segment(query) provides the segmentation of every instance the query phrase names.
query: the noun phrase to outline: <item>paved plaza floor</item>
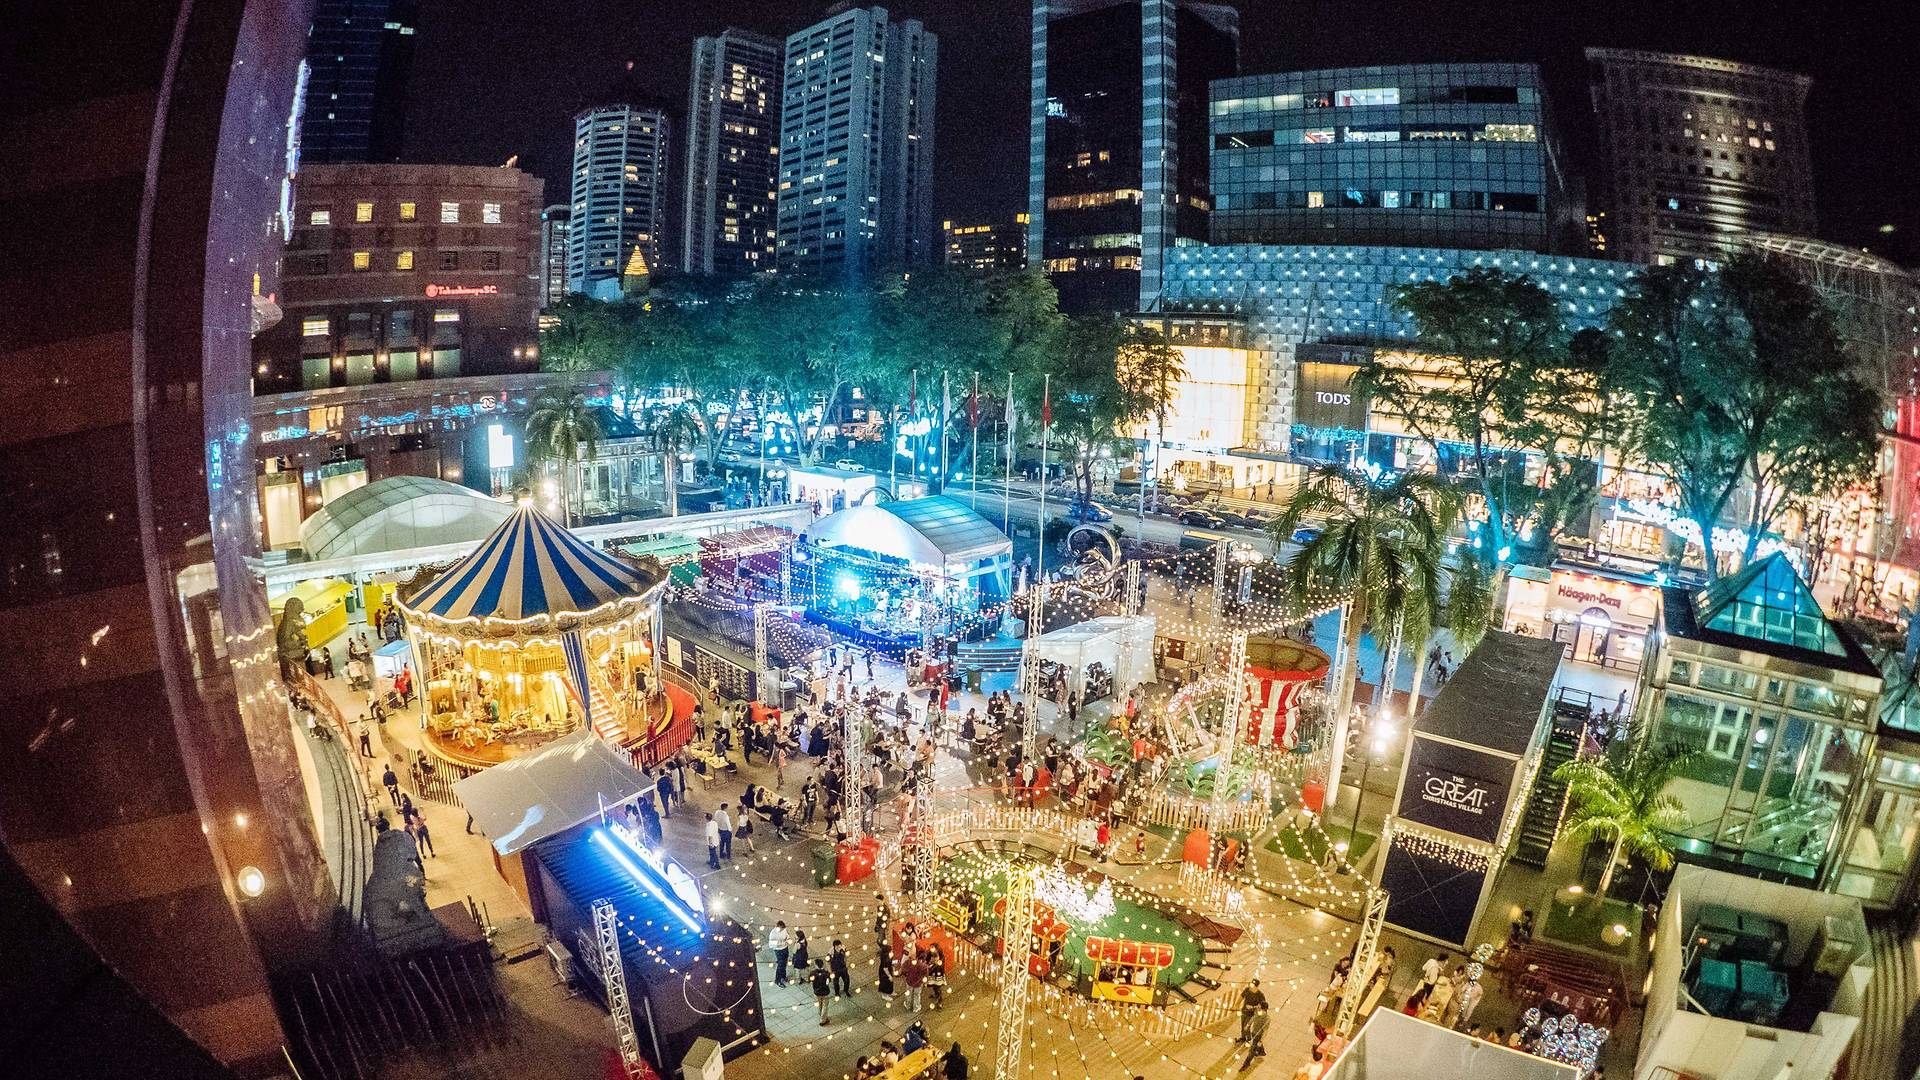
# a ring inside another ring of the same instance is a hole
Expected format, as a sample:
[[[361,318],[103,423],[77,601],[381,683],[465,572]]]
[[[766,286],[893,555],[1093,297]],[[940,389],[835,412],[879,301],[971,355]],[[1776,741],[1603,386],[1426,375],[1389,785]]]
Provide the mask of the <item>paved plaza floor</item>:
[[[1241,986],[1258,977],[1274,1009],[1263,1056],[1244,1072],[1231,1007],[1217,1009],[1218,1019],[1191,1031],[1169,1031],[1120,1006],[1096,1005],[1033,986],[1024,1073],[1039,1077],[1288,1077],[1310,1053],[1316,1001],[1334,962],[1353,946],[1357,924],[1281,895],[1248,888],[1231,914],[1183,895],[1177,838],[1147,833],[1145,858],[1133,857],[1135,833],[1130,826],[1114,836],[1122,860],[1099,868],[1144,891],[1173,898],[1247,929],[1223,970],[1208,971],[1222,986],[1200,994],[1201,1002],[1237,1000]],[[732,863],[715,872],[707,869],[701,812],[737,800],[750,781],[794,798],[813,765],[805,758],[787,767],[784,785],[760,759],[726,781],[691,783],[688,804],[663,823],[667,851],[700,877],[711,900],[762,939],[776,920],[806,932],[823,955],[834,937],[845,939],[853,956],[855,995],[831,1003],[831,1023],[821,1027],[812,994],[798,981],[784,988],[774,986],[770,953],[760,950],[767,1043],[728,1065],[729,1077],[790,1079],[849,1075],[857,1058],[899,1038],[912,1018],[902,992],[889,1000],[874,989],[873,891],[870,886],[816,888],[809,879],[809,850],[822,839],[815,830],[778,842],[769,827],[759,830],[753,851],[737,843]],[[513,1063],[523,1058],[549,1062],[538,1075],[585,1076],[612,1050],[613,1032],[603,1009],[555,982],[542,958],[501,965],[503,984],[515,1009],[514,1037],[490,1056],[496,1065],[479,1075],[522,1075]],[[463,810],[415,797],[431,828],[434,852],[424,858],[429,904],[472,903],[496,927],[499,950],[522,955],[539,946],[539,928],[496,870],[486,838],[467,832]],[[975,1077],[991,1076],[1000,1020],[994,963],[963,946],[945,1007],[919,1013],[937,1047],[958,1043],[972,1061]],[[355,766],[373,809],[392,810],[377,778],[387,761],[405,761],[420,745],[419,715],[404,712],[373,728],[370,759],[351,743],[331,749],[345,758],[321,774]],[[944,751],[936,761],[937,809],[988,804],[996,777]],[[1536,906],[1541,875],[1510,869],[1476,934],[1503,938],[1510,905]],[[1395,997],[1409,989],[1431,947],[1399,938]],[[1395,777],[1375,769],[1360,828],[1377,828]],[[322,684],[350,722],[365,712],[365,697],[338,678]],[[1491,987],[1480,1016],[1489,1026],[1513,1022]],[[905,684],[899,665],[881,664],[875,681],[890,694]],[[1294,879],[1326,873],[1275,855]],[[897,827],[897,809],[880,810],[878,832]],[[1156,581],[1151,607],[1179,603]],[[955,708],[984,707],[984,698],[962,693]],[[324,805],[338,788],[317,784]],[[1320,630],[1320,641],[1333,641],[1332,625]]]

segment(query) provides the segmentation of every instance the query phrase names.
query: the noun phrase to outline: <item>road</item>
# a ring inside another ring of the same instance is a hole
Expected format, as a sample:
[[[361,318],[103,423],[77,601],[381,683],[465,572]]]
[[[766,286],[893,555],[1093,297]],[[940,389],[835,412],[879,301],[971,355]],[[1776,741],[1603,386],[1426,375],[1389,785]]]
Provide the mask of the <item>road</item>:
[[[1003,506],[1011,510],[1012,517],[1030,525],[1037,522],[1040,508],[1037,494],[1014,487],[1003,504],[1003,494],[998,485],[981,487],[976,496],[967,486],[955,485],[948,488],[945,494],[959,501],[970,503],[982,515],[995,522],[1002,521]],[[1151,543],[1176,546],[1188,529],[1175,520],[1150,513],[1142,522],[1136,511],[1123,512],[1117,504],[1107,504],[1115,512],[1112,524],[1118,527],[1123,536],[1141,539]],[[1218,531],[1247,542],[1266,555],[1274,555],[1273,541],[1264,531],[1227,527]],[[1055,521],[1067,521],[1068,502],[1049,497],[1046,506],[1048,519]],[[1284,549],[1291,550],[1293,545],[1287,544]]]

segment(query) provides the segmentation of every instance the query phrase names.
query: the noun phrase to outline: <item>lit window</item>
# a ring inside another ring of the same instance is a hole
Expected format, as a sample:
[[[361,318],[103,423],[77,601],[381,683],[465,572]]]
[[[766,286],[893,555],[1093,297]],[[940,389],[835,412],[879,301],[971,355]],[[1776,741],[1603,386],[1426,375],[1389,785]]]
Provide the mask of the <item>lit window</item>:
[[[366,223],[372,221],[374,204],[370,202],[356,202],[355,211],[355,223]]]
[[[302,333],[304,337],[327,336],[330,332],[330,321],[328,317],[322,316],[304,318],[302,322]]]
[[[440,221],[447,224],[458,223],[460,219],[459,202],[443,201],[440,205]]]
[[[1537,141],[1536,127],[1532,124],[1512,124],[1490,123],[1485,125],[1475,137],[1477,141],[1501,141],[1532,142]]]
[[[395,269],[401,271],[409,271],[414,269],[414,252],[410,250],[403,250],[396,253]]]
[[[355,271],[366,271],[370,269],[371,263],[370,251],[354,251],[352,259],[352,266]]]
[[[330,225],[331,216],[329,209],[315,209],[310,211],[309,216],[309,225],[322,226]]]
[[[1308,208],[1324,208],[1325,204],[1325,193],[1322,191],[1308,191],[1306,194]]]
[[[413,221],[417,219],[417,208],[414,202],[408,201],[399,203],[399,218],[403,221]]]
[[[493,202],[483,203],[483,224],[501,224],[501,204]]]
[[[460,312],[456,309],[436,309],[434,315],[434,323],[456,323],[460,321]]]

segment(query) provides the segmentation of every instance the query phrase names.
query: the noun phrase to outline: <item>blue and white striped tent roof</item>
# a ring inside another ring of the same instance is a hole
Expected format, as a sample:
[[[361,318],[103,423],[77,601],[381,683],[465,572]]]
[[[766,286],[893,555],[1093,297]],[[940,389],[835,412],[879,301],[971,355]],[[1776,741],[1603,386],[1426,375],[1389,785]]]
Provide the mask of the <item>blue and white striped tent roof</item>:
[[[642,597],[662,579],[598,551],[531,507],[522,507],[512,514],[478,548],[401,605],[410,613],[453,622],[487,618],[521,621],[591,612],[617,600]]]

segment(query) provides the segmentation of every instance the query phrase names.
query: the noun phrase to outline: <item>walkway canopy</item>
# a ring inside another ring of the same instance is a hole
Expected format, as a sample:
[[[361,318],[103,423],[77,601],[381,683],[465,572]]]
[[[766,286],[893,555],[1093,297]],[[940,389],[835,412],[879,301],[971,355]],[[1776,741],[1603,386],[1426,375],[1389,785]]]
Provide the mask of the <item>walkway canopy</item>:
[[[304,521],[300,528],[300,543],[309,561],[320,561],[448,543],[477,542],[488,536],[515,511],[513,506],[457,484],[431,477],[393,476],[371,482],[339,496]]]
[[[845,548],[921,566],[943,569],[950,565],[971,563],[1010,552],[1013,546],[1001,530],[967,505],[941,495],[915,499],[849,507],[819,520],[805,531],[807,543],[828,548]]]
[[[501,626],[538,630],[569,628],[622,619],[653,600],[666,578],[664,572],[628,564],[593,548],[530,506],[517,509],[480,547],[400,604],[410,618],[419,618],[431,625]]]
[[[556,740],[543,747],[456,782],[453,789],[472,818],[500,855],[508,855],[599,816],[603,809],[611,810],[655,786],[652,780],[633,767],[628,756],[591,732],[583,730]]]

